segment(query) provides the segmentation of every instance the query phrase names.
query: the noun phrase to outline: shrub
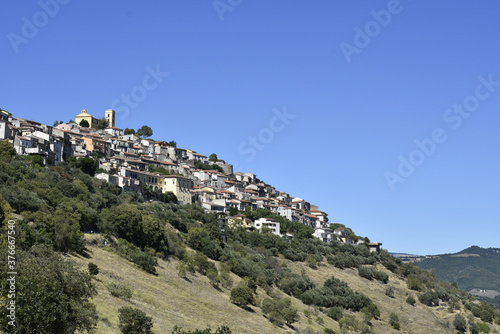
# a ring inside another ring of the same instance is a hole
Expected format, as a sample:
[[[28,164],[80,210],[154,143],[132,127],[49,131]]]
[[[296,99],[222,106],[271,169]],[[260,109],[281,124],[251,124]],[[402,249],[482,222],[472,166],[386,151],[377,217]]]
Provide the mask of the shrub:
[[[88,270],[90,275],[97,275],[99,273],[99,269],[97,265],[91,262],[89,262],[88,265]]]
[[[181,331],[182,328],[178,327],[179,326],[174,326],[172,333],[173,334],[212,334],[212,328],[208,328],[204,330],[186,331]],[[213,334],[230,334],[233,332],[226,326],[219,326],[215,332]]]
[[[420,278],[412,275],[407,278],[407,285],[409,289],[417,291],[422,291],[423,289],[423,283]]]
[[[279,322],[285,321],[289,325],[295,322],[299,319],[299,316],[296,309],[291,304],[291,298],[277,299],[273,299],[267,298],[263,300],[261,307],[263,313],[267,315],[270,321],[274,323]]]
[[[117,283],[110,283],[107,287],[107,288],[111,295],[118,298],[129,299],[132,297],[132,290],[125,285]]]
[[[119,312],[119,328],[122,334],[152,334],[151,328],[153,327],[152,318],[146,315],[146,313],[138,309],[130,307],[123,307],[118,310]]]
[[[230,275],[229,271],[221,269],[220,275],[219,279],[221,284],[224,288],[228,288],[232,287],[233,281],[233,280]]]
[[[467,325],[466,321],[463,316],[462,316],[459,314],[457,314],[454,319],[453,324],[456,330],[462,333],[464,333],[467,329]]]
[[[478,323],[479,330],[484,333],[490,333],[490,327],[485,323]]]
[[[156,274],[156,269],[157,261],[155,257],[147,253],[141,251],[137,253],[132,256],[132,261],[135,263],[144,270],[149,273]]]
[[[387,283],[389,280],[389,278],[388,274],[382,271],[375,270],[374,273],[374,278],[379,281],[385,283]]]
[[[253,291],[242,281],[235,287],[231,290],[230,297],[231,302],[241,307],[245,307],[249,304],[254,304],[254,300],[255,302]]]
[[[219,276],[216,268],[211,268],[207,271],[206,275],[208,279],[209,277],[210,284],[216,288],[217,288],[220,282],[220,278]]]
[[[335,306],[329,309],[327,313],[328,316],[336,321],[339,321],[343,316],[343,311],[341,307]]]
[[[423,304],[429,306],[438,306],[439,304],[439,299],[437,293],[432,291],[430,291],[425,293],[424,293],[419,296],[419,301]]]
[[[412,296],[408,296],[406,300],[406,302],[412,306],[414,306],[416,302],[415,298]]]
[[[365,317],[366,322],[370,321],[373,318],[378,319],[380,316],[380,312],[376,304],[372,303],[370,305],[363,307],[361,311],[362,311]]]
[[[397,330],[399,330],[400,329],[399,318],[397,314],[393,312],[391,312],[389,322],[392,327]]]
[[[389,298],[394,298],[394,291],[395,291],[394,287],[390,286],[388,286],[385,291],[386,296],[391,297]]]
[[[471,334],[479,334],[480,330],[479,326],[474,322],[472,322],[474,321],[470,322],[469,327]]]
[[[270,321],[274,324],[278,326],[282,326],[284,322],[284,320],[282,316],[279,312],[275,311],[273,311],[269,313],[268,317]]]
[[[364,267],[364,266],[358,268],[358,272],[359,276],[360,276],[369,280],[372,280],[374,277],[374,271],[373,269],[369,267]]]

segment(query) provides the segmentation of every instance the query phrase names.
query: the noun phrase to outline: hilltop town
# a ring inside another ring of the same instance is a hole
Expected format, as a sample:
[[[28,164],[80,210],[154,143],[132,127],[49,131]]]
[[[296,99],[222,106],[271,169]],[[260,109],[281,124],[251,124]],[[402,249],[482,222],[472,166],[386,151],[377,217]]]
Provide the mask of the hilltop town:
[[[115,126],[115,110],[106,109],[104,119],[99,119],[88,113],[85,109],[75,117],[75,121],[59,122],[53,126],[45,125],[35,121],[17,117],[5,110],[0,109],[0,140],[11,142],[19,155],[36,155],[42,157],[46,164],[55,164],[70,159],[93,158],[96,162],[95,176],[119,187],[124,191],[132,191],[142,194],[145,199],[157,198],[161,194],[175,195],[174,200],[180,204],[200,203],[206,212],[217,212],[224,223],[234,224],[238,223],[248,228],[260,229],[267,228],[273,233],[281,236],[280,223],[272,218],[261,218],[253,222],[240,213],[246,210],[266,209],[279,216],[302,223],[314,229],[314,236],[326,242],[337,240],[350,244],[366,242],[365,238],[357,238],[346,226],[330,225],[327,214],[314,205],[299,197],[294,197],[260,180],[253,172],[233,172],[233,166],[220,159],[214,154],[208,157],[193,150],[176,147],[175,143],[163,141],[155,141],[133,133],[125,134],[124,130]],[[378,251],[381,243],[368,243],[372,251]],[[105,121],[105,126],[98,126],[101,121]]]

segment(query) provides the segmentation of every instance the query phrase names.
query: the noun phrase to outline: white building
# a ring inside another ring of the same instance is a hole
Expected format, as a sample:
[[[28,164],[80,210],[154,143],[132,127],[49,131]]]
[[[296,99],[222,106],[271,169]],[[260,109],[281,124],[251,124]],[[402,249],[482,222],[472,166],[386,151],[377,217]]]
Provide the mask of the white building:
[[[332,229],[324,227],[316,227],[314,232],[313,235],[313,236],[322,240],[323,241],[328,243],[332,241],[332,240],[336,240],[336,238]]]
[[[280,229],[280,223],[270,218],[260,218],[253,223],[253,227],[259,230],[260,230],[264,227],[265,227],[269,228],[272,233],[276,235],[281,236]]]

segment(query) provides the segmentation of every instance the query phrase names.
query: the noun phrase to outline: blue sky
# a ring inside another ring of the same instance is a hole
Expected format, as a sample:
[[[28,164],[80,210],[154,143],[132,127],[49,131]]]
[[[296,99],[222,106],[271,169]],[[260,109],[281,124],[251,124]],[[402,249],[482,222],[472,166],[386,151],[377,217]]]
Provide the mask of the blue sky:
[[[331,221],[345,224],[359,234],[381,242],[388,251],[424,254],[455,252],[472,245],[500,248],[500,159],[499,155],[500,133],[500,43],[499,3],[495,1],[348,1],[232,0],[200,1],[95,1],[44,0],[3,2],[0,7],[4,15],[0,31],[0,106],[16,115],[51,125],[55,120],[69,121],[83,109],[100,118],[109,107],[117,110],[117,127],[137,128],[147,123],[154,130],[153,139],[175,140],[180,147],[193,149],[205,155],[215,153],[241,170],[256,173],[261,179],[294,196],[300,196],[328,213]]]

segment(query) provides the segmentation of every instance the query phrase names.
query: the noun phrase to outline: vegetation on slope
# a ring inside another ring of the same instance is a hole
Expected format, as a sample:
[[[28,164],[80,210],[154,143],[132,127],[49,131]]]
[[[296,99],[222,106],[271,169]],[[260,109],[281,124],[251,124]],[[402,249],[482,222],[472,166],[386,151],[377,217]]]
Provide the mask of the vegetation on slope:
[[[311,237],[311,230],[300,223],[283,220],[284,229],[295,233],[293,238],[282,238],[272,234],[246,230],[241,227],[226,228],[227,243],[222,243],[219,222],[215,214],[208,214],[198,205],[181,206],[157,202],[144,202],[140,194],[122,192],[118,189],[85,173],[83,166],[74,161],[53,167],[40,166],[40,161],[9,157],[0,162],[0,198],[2,219],[2,250],[7,248],[8,219],[12,217],[12,209],[19,214],[15,227],[16,245],[18,254],[17,271],[27,273],[32,257],[35,262],[60,261],[61,269],[69,267],[53,251],[87,256],[95,249],[85,243],[84,232],[101,232],[113,251],[143,270],[143,277],[152,276],[157,283],[162,282],[165,272],[160,265],[166,261],[176,261],[176,271],[184,283],[181,288],[185,288],[193,274],[203,276],[215,290],[222,294],[244,313],[258,312],[266,317],[271,325],[284,330],[293,328],[301,318],[299,309],[310,308],[315,311],[315,323],[328,334],[334,330],[370,333],[376,328],[396,328],[396,317],[384,313],[387,307],[381,307],[379,295],[364,293],[364,287],[376,285],[384,289],[387,299],[392,297],[388,284],[398,277],[405,278],[409,288],[415,290],[420,303],[431,307],[447,305],[449,312],[460,312],[471,316],[469,323],[474,323],[473,314],[492,325],[498,315],[490,308],[479,312],[472,296],[452,285],[439,280],[432,274],[413,265],[404,265],[384,251],[379,254],[371,253],[366,245],[352,245],[335,242],[328,244]],[[67,269],[71,274],[59,274],[60,280],[32,280],[29,287],[40,292],[37,296],[39,303],[28,303],[34,297],[27,294],[19,299],[18,314],[31,313],[51,319],[58,317],[66,318],[64,332],[92,331],[98,318],[105,309],[96,309],[88,302],[100,280],[91,283],[87,262],[84,267],[86,272]],[[54,303],[49,294],[66,288],[70,284],[88,288],[78,293],[60,294],[72,306],[56,310],[50,306]],[[36,332],[60,332],[55,322],[42,324],[28,317],[22,321],[27,326],[39,326]],[[339,276],[355,267],[356,288]],[[143,313],[126,310],[124,319],[137,315],[146,326],[151,323]],[[273,215],[266,210],[248,213],[252,219]],[[1,272],[2,296],[8,291],[6,272]],[[331,269],[320,281],[313,276],[324,268]],[[109,281],[106,292],[116,291],[118,282]],[[130,303],[130,293],[117,293],[125,298],[122,304]],[[9,329],[4,313],[0,322],[3,330]],[[48,270],[46,275],[55,275],[58,271]],[[122,333],[128,328],[123,322]],[[157,304],[153,297],[148,303]],[[126,286],[117,290],[127,292]],[[20,334],[30,331],[15,330]],[[36,252],[42,246],[46,251]],[[109,269],[99,266],[101,272]],[[204,309],[203,303],[197,307]]]
[[[454,254],[444,254],[425,259],[417,263],[418,267],[433,271],[436,276],[449,282],[456,282],[459,287],[468,291],[473,289],[494,290],[499,293],[494,299],[484,297],[479,299],[490,302],[500,308],[500,248],[491,248],[487,249],[473,246]]]

